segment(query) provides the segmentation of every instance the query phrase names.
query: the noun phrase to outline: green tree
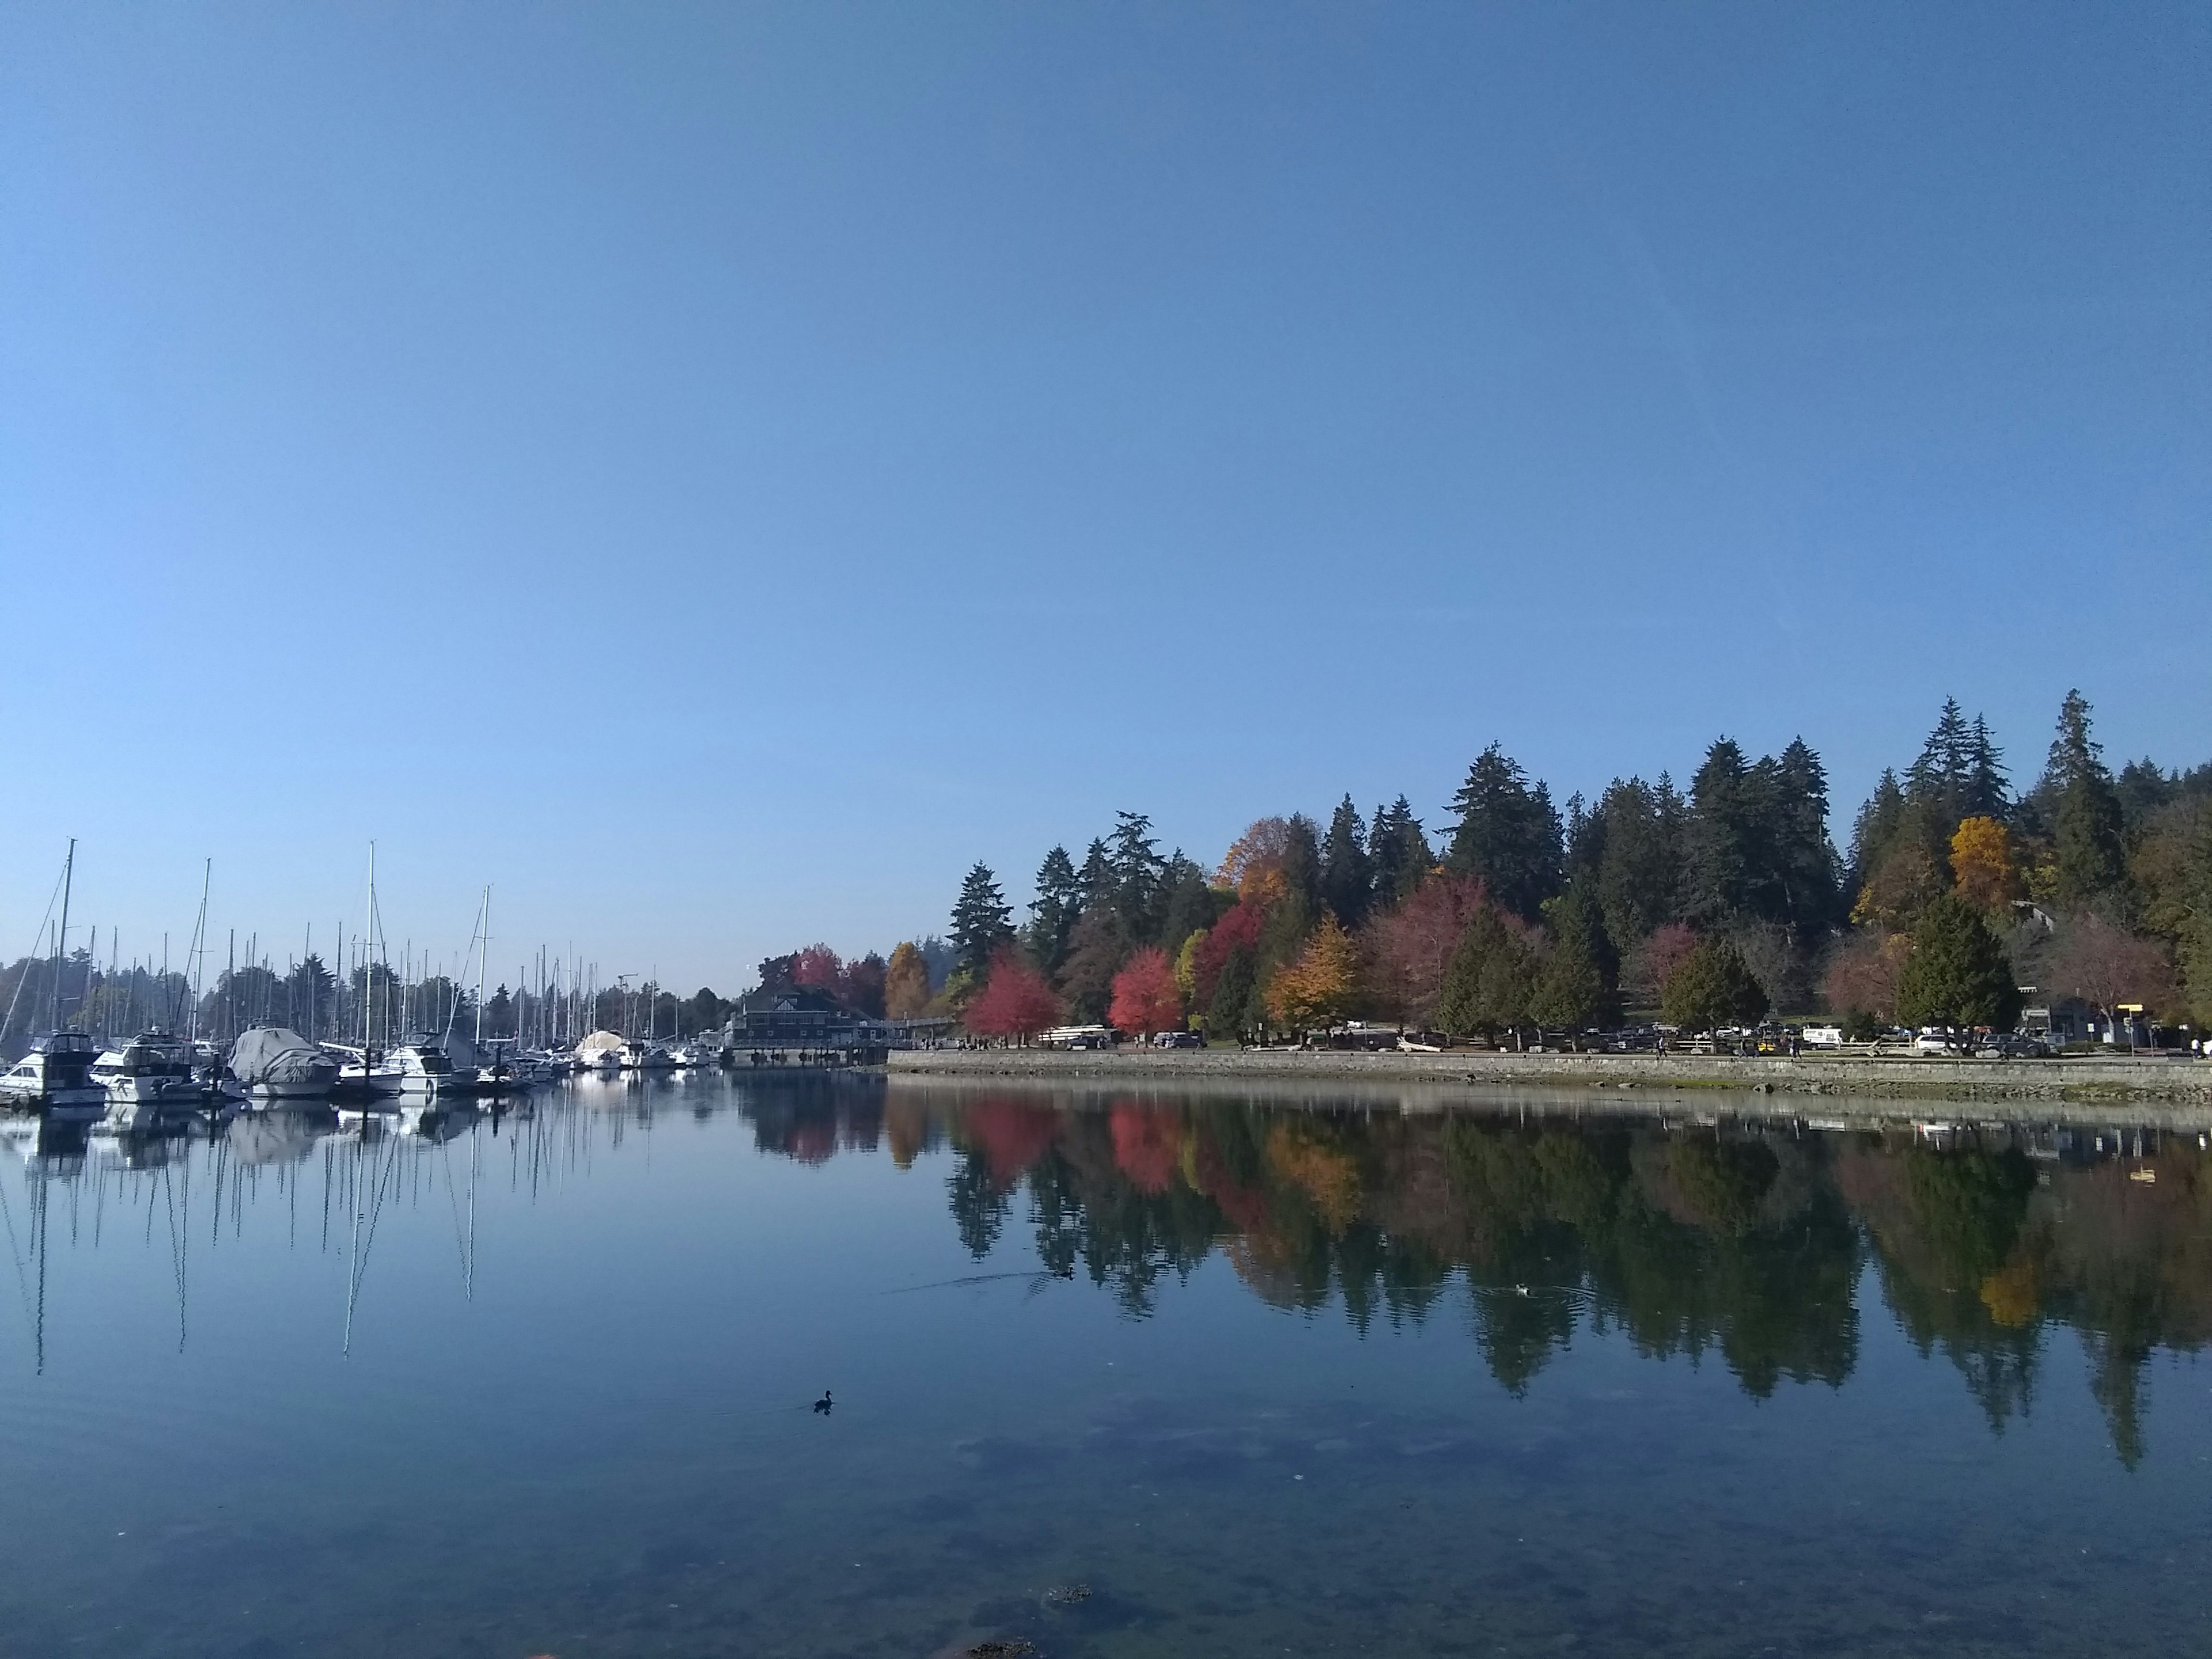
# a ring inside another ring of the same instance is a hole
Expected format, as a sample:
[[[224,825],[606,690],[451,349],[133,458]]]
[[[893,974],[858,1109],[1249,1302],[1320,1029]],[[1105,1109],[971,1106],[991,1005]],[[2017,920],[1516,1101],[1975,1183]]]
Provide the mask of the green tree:
[[[1437,1017],[1445,1030],[1455,1036],[1480,1032],[1490,1036],[1523,1024],[1530,1018],[1530,1005],[1534,986],[1534,963],[1525,940],[1492,903],[1480,905],[1467,926],[1445,973]]]
[[[1613,1025],[1620,1015],[1620,999],[1613,996],[1613,984],[1620,972],[1595,905],[1577,882],[1544,908],[1544,916],[1551,924],[1551,947],[1538,971],[1528,1009],[1539,1025],[1579,1031],[1598,1024]]]
[[[1376,809],[1370,836],[1369,848],[1374,875],[1376,903],[1386,907],[1404,900],[1419,886],[1437,862],[1420,820],[1413,816],[1407,799],[1401,794],[1389,806]]]
[[[1686,1030],[1709,1030],[1725,1023],[1753,1021],[1765,1014],[1769,1006],[1768,996],[1734,943],[1723,939],[1709,939],[1700,941],[1668,978],[1662,990],[1662,1013],[1667,1022]]]
[[[1685,804],[1664,773],[1655,786],[1636,777],[1613,781],[1591,812],[1596,890],[1608,936],[1623,950],[1639,943],[1657,928],[1680,918],[1685,876]]]
[[[1214,994],[1204,1020],[1208,1036],[1235,1039],[1259,1027],[1264,1018],[1259,994],[1254,954],[1241,945],[1231,949],[1217,976]]]
[[[966,969],[971,983],[981,984],[988,975],[990,958],[999,945],[1013,936],[1011,911],[990,868],[979,861],[967,874],[951,916],[951,933],[960,967]]]
[[[1563,873],[1563,826],[1543,782],[1530,785],[1524,770],[1494,742],[1478,757],[1452,803],[1459,819],[1444,862],[1449,869],[1482,878],[1495,901],[1525,921],[1534,921],[1543,901],[1558,890]]]
[[[1130,939],[1140,944],[1151,942],[1158,930],[1158,905],[1165,866],[1151,836],[1152,822],[1146,815],[1118,811],[1115,827],[1109,839],[1109,854],[1114,886],[1114,901]]]
[[[1048,978],[1057,975],[1066,955],[1069,939],[1080,911],[1081,891],[1077,872],[1065,847],[1054,846],[1045,857],[1036,877],[1036,896],[1030,906],[1030,920],[1024,941],[1030,956]]]
[[[2057,731],[2050,751],[2045,781],[2056,799],[2054,835],[2058,897],[2063,903],[2081,904],[2108,894],[2120,884],[2124,872],[2124,812],[2110,775],[2100,760],[2101,747],[2090,736],[2090,706],[2076,689],[2069,691],[2062,706]]]
[[[1336,807],[1321,847],[1320,880],[1322,901],[1346,928],[1357,928],[1367,915],[1374,884],[1365,828],[1348,793]]]
[[[2013,966],[2002,944],[1977,907],[1955,893],[1942,896],[1929,904],[1912,935],[1912,951],[1898,976],[1898,1017],[1907,1024],[1969,1028],[1984,1025],[2008,1030],[2017,1022],[2022,1003]]]

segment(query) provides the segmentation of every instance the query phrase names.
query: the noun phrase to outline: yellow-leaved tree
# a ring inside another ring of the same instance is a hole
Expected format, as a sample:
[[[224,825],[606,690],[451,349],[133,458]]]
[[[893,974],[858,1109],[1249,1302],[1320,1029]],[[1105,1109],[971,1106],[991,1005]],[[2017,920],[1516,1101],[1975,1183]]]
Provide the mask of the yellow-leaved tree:
[[[886,1014],[896,1020],[919,1018],[931,997],[927,964],[916,944],[903,941],[895,947],[885,969],[884,993]]]
[[[1358,960],[1356,943],[1333,915],[1326,914],[1296,958],[1276,974],[1265,992],[1268,1012],[1278,1024],[1294,1030],[1329,1024],[1348,1013],[1357,986]]]
[[[1950,842],[1950,858],[1957,894],[1981,909],[1993,909],[2024,896],[2024,886],[2014,859],[2010,837],[2004,825],[1990,817],[1969,817],[1960,823]]]

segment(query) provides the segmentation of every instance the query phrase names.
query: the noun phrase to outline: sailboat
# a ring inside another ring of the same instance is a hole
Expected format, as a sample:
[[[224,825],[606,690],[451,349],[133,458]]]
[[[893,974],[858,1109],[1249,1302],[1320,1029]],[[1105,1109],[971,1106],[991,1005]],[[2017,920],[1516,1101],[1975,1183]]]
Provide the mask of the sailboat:
[[[75,840],[71,838],[61,878],[61,921],[55,932],[51,985],[52,1030],[34,1041],[28,1053],[0,1074],[0,1099],[19,1106],[33,1107],[64,1119],[95,1118],[105,1110],[108,1092],[91,1073],[100,1051],[89,1034],[61,1027],[64,1004],[62,980],[67,962],[65,942],[72,886]]]
[[[334,1043],[322,1045],[341,1060],[331,1093],[351,1100],[368,1101],[399,1095],[406,1085],[404,1068],[380,1051],[372,1039],[372,1011],[377,979],[377,912],[375,902],[375,847],[371,842],[369,858],[369,923],[362,952],[362,1042],[358,1049]],[[391,994],[386,970],[386,997]]]

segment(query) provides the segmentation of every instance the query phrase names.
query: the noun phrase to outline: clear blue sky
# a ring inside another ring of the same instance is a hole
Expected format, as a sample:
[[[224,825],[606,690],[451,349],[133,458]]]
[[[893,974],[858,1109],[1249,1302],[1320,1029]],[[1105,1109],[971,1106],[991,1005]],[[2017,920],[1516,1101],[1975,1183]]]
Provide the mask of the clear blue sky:
[[[11,6],[0,17],[0,565],[6,575],[0,955],[27,948],[67,835],[82,838],[77,917],[121,927],[126,957],[190,929],[202,856],[216,859],[215,922],[276,941],[358,922],[366,842],[378,840],[390,932],[459,954],[481,882],[495,884],[494,971],[547,942],[623,970],[732,989],[761,955],[820,937],[849,952],[939,927],[968,863],[989,860],[1021,898],[1047,845],[1080,845],[1127,805],[1208,861],[1255,815],[1407,793],[1434,825],[1471,756],[1495,738],[1565,796],[1628,771],[1687,773],[1717,732],[1765,750],[1802,732],[1832,768],[1838,837],[1878,768],[1911,757],[1947,692],[1987,713],[2028,775],[2069,684],[2094,700],[2109,754],[2204,760],[2212,734],[2212,7],[1250,6]]]

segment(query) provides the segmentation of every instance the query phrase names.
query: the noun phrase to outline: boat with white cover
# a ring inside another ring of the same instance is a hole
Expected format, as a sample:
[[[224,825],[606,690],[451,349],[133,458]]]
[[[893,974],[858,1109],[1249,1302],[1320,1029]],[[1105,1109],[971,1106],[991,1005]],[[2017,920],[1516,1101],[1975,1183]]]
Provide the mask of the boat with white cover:
[[[264,1101],[317,1099],[326,1097],[339,1079],[340,1064],[298,1033],[284,1027],[260,1026],[244,1032],[233,1046],[228,1064],[233,1076],[244,1085],[250,1098]]]

